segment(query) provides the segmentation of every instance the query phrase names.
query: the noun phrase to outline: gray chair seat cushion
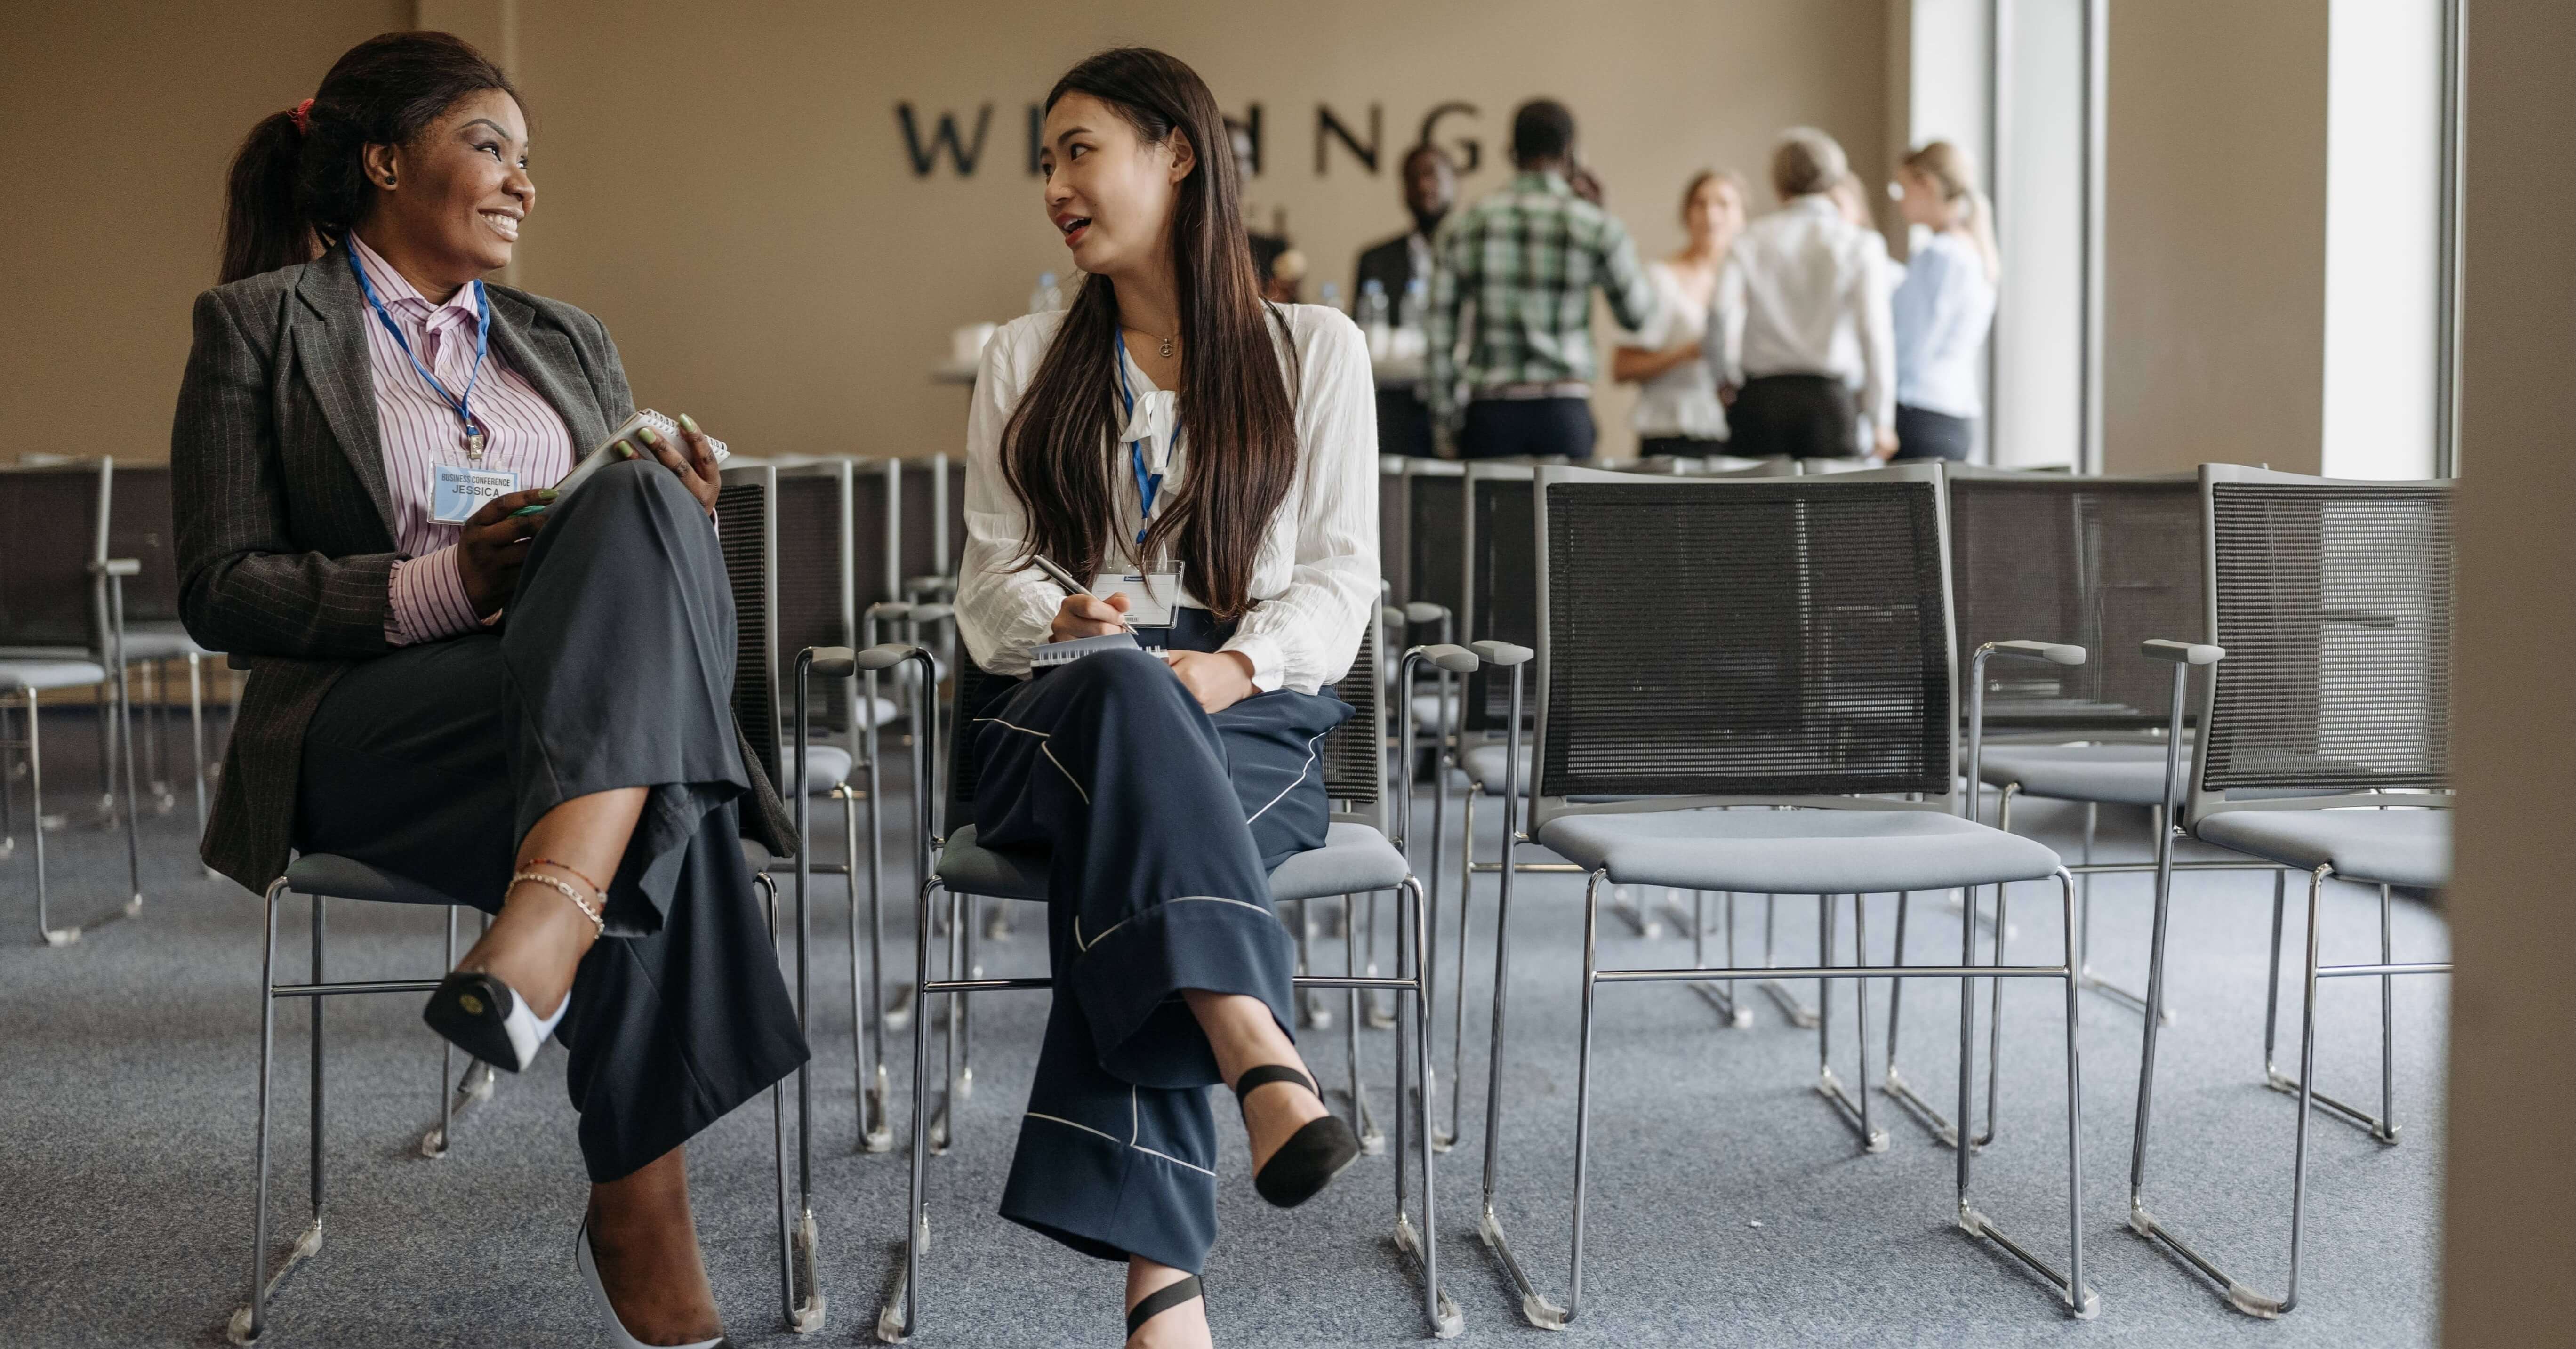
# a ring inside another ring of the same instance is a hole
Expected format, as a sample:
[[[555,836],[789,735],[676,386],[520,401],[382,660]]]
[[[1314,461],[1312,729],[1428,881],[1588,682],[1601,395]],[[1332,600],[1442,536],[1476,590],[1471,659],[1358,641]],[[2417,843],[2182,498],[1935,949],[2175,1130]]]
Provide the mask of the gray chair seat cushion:
[[[2306,871],[2329,863],[2343,879],[2422,889],[2442,889],[2450,883],[2452,849],[2451,812],[2446,809],[2361,809],[2223,811],[2203,819],[2194,833],[2204,841]]]
[[[2166,746],[2147,744],[2095,744],[2091,745],[1987,745],[1982,752],[1979,773],[1984,784],[1999,787],[2018,782],[2023,795],[2063,800],[2152,807],[2167,800],[2160,783],[2168,767]]]
[[[1404,858],[1378,830],[1361,823],[1335,822],[1329,825],[1325,846],[1291,856],[1269,874],[1273,901],[1281,902],[1393,889],[1401,885],[1410,871]]]
[[[213,654],[192,639],[178,621],[129,622],[124,637],[125,656],[130,661],[183,659],[192,654],[203,656]]]
[[[1396,888],[1404,882],[1409,870],[1405,861],[1380,832],[1363,824],[1336,822],[1329,825],[1325,846],[1292,856],[1271,872],[1272,899],[1280,902]],[[940,855],[936,869],[947,889],[962,894],[1036,901],[1047,898],[1047,859],[1039,854],[984,849],[976,844],[973,824],[954,831]]]
[[[301,854],[289,864],[285,876],[288,888],[293,893],[359,901],[450,906],[467,902],[396,874],[387,872],[343,856],[326,854]]]
[[[840,745],[822,742],[815,742],[808,745],[805,790],[810,795],[825,795],[837,784],[847,781],[854,765],[853,757],[848,749]]]
[[[0,657],[0,693],[46,692],[60,689],[95,686],[106,678],[106,672],[96,664],[84,660]]]
[[[1500,743],[1489,743],[1468,748],[1462,759],[1462,766],[1468,777],[1481,792],[1496,796],[1504,795],[1506,786],[1507,746]],[[1530,791],[1532,754],[1525,745],[1521,757],[1518,789],[1524,796]]]
[[[1415,693],[1412,700],[1412,713],[1415,723],[1421,730],[1441,734],[1447,734],[1455,731],[1465,696],[1461,690],[1451,697],[1448,716],[1444,719],[1441,714],[1441,699],[1437,693]]]
[[[1613,882],[1759,893],[1876,893],[1949,888],[2047,877],[2061,865],[2055,852],[2038,843],[1945,814],[1916,810],[1685,810],[1560,816],[1541,827],[1536,841],[1588,871],[1606,867]]]

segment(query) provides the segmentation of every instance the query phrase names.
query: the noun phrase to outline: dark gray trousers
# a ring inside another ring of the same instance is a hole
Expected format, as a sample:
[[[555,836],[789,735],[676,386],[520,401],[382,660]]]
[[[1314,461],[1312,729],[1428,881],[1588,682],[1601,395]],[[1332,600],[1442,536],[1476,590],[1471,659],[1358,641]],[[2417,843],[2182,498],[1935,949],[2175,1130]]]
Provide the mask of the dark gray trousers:
[[[571,798],[635,785],[652,788],[619,870],[609,882],[608,930],[581,962],[559,1037],[569,1049],[567,1076],[590,1178],[615,1181],[657,1158],[799,1066],[808,1057],[739,840],[737,800],[749,790],[729,710],[737,635],[719,543],[703,511],[664,467],[643,459],[604,470],[563,502],[533,544],[505,622],[496,630],[402,649],[347,672],[316,711],[304,739],[296,838],[302,851],[337,853],[401,875],[490,913],[499,910],[521,837],[543,814]]]

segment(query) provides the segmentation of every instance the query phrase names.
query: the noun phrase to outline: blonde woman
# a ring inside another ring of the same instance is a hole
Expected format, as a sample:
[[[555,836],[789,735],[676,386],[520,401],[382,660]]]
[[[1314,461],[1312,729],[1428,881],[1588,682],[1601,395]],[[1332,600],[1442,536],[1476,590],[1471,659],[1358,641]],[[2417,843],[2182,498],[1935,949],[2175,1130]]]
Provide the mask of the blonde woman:
[[[1680,212],[1688,243],[1671,258],[1648,264],[1646,274],[1658,297],[1657,317],[1639,334],[1639,341],[1614,348],[1612,370],[1614,380],[1643,386],[1633,417],[1641,456],[1671,455],[1700,456],[1725,452],[1728,427],[1713,376],[1702,357],[1708,315],[1729,248],[1745,223],[1747,191],[1737,175],[1703,168],[1686,185]]]
[[[1977,360],[1995,314],[2000,263],[1988,203],[1974,185],[1973,168],[1966,154],[1950,142],[1935,140],[1902,159],[1895,183],[1903,219],[1930,232],[1915,252],[1891,303],[1897,362],[1896,459],[1966,460],[1982,408],[1982,373]]]

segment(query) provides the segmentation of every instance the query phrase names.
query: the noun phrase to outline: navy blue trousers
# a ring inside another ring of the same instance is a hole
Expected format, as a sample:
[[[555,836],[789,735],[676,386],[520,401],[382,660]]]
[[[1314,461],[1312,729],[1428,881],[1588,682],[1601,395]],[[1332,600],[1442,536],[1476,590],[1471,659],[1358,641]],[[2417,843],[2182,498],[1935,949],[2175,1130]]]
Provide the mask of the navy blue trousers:
[[[1259,997],[1291,1035],[1295,942],[1270,909],[1267,871],[1289,856],[1324,844],[1329,807],[1321,776],[1321,740],[1352,713],[1337,697],[1277,690],[1208,715],[1158,657],[1116,651],[1043,673],[984,710],[973,724],[978,842],[999,850],[1045,853],[1049,869],[1049,945],[1055,996],[1000,1213],[1088,1255],[1123,1260],[1133,1254],[1196,1273],[1215,1240],[1215,1119],[1206,1088],[1222,1082],[1212,1051],[1180,993],[1186,988]],[[1227,630],[1186,609],[1167,645],[1212,650]]]

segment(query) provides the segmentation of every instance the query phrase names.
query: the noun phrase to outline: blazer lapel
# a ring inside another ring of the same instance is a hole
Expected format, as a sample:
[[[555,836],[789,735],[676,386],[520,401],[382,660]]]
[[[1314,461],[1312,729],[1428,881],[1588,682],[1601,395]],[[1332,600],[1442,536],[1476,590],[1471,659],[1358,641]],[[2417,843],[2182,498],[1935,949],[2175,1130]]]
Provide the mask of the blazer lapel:
[[[366,489],[389,542],[396,537],[395,516],[386,477],[365,324],[367,317],[365,298],[349,269],[344,249],[335,247],[304,269],[296,290],[311,319],[293,324],[296,351],[305,380],[337,442]]]
[[[544,320],[535,307],[496,288],[486,288],[491,310],[490,346],[555,409],[570,433],[575,463],[597,445],[610,429],[570,336]]]

